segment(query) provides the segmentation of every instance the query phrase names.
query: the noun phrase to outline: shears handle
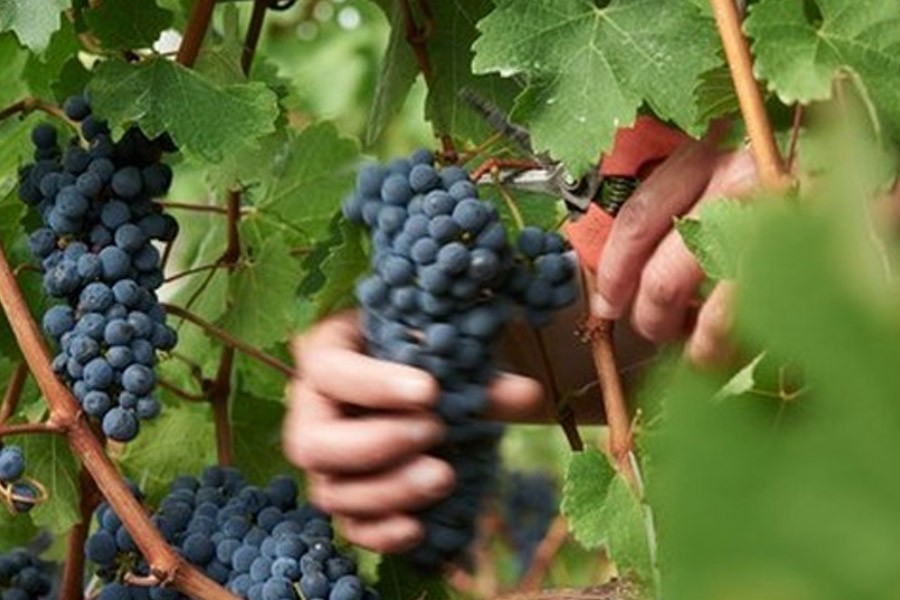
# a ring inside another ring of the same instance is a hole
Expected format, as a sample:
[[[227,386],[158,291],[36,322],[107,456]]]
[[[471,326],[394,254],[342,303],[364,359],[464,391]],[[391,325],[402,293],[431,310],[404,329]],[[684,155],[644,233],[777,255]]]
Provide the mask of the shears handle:
[[[690,137],[680,131],[669,127],[650,117],[640,116],[633,127],[618,129],[612,152],[602,158],[599,169],[601,177],[628,177],[644,179]],[[596,273],[600,258],[613,224],[614,217],[600,208],[596,203],[591,203],[586,213],[576,220],[567,222],[564,229],[580,261],[592,271]]]

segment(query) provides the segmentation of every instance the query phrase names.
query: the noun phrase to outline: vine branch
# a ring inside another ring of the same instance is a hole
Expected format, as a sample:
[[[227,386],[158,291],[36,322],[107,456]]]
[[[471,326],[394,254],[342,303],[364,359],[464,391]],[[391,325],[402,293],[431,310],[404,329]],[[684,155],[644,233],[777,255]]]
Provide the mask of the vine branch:
[[[153,573],[179,591],[189,596],[206,600],[238,600],[235,596],[206,577],[185,561],[168,545],[148,517],[105,452],[100,440],[95,436],[72,394],[54,374],[43,338],[30,312],[7,259],[5,252],[0,245],[0,301],[24,357],[49,407],[52,421],[59,424],[74,455],[80,458],[84,468],[96,483],[97,487],[120,518],[149,564]]]
[[[591,315],[586,325],[586,334],[591,345],[592,355],[599,381],[609,433],[607,450],[615,461],[619,471],[635,492],[640,493],[639,485],[632,461],[633,449],[633,439],[630,419],[623,387],[616,362],[613,335],[614,322],[595,318]],[[588,289],[594,289],[594,276],[588,269],[582,269]]]
[[[553,366],[547,350],[547,345],[540,330],[532,327],[540,355],[542,367],[550,384],[550,393],[555,409],[557,419],[565,434],[572,451],[580,452],[584,449],[582,440],[577,429],[577,424],[570,406],[562,401],[560,389]]]
[[[772,189],[781,189],[789,183],[786,167],[778,149],[770,122],[764,106],[762,95],[753,74],[750,50],[741,28],[741,16],[734,0],[710,0],[715,17],[728,64],[750,140],[751,149],[763,185]]]
[[[172,314],[188,321],[199,327],[228,346],[232,347],[289,377],[296,377],[296,372],[292,367],[261,350],[245,342],[234,337],[223,329],[207,321],[195,314],[179,306],[163,303],[164,308]]]
[[[256,49],[258,44],[268,5],[268,0],[254,0],[251,16],[242,51],[241,62],[242,71],[245,75],[249,74]]]
[[[432,10],[427,0],[416,0],[422,15],[422,25],[417,23],[409,0],[400,0],[399,5],[402,11],[407,40],[413,51],[418,65],[428,87],[431,88],[433,84],[433,71],[427,49],[427,41],[434,31],[434,19]],[[445,133],[440,133],[439,137],[442,143],[444,159],[450,162],[456,162],[458,154],[451,136]]]
[[[568,524],[564,517],[556,516],[549,529],[535,551],[531,564],[517,587],[517,591],[522,592],[535,591],[539,589],[553,561],[568,538]]]
[[[6,425],[0,425],[0,440],[4,437],[22,435],[47,434],[62,434],[66,432],[65,428],[61,424],[53,422],[52,417],[51,420],[46,422],[25,423]]]
[[[176,56],[176,62],[186,67],[191,67],[195,63],[207,31],[217,0],[196,0],[192,8],[182,41]]]
[[[89,532],[93,513],[101,498],[95,483],[86,470],[82,468],[80,473],[79,484],[80,499],[79,508],[81,518],[80,522],[74,525],[68,534],[66,558],[63,571],[60,589],[60,598],[66,600],[75,600],[83,597],[84,584],[85,556],[84,548]]]
[[[16,412],[29,371],[26,363],[19,363],[14,370],[8,383],[0,408],[0,425],[4,424],[12,415]]]

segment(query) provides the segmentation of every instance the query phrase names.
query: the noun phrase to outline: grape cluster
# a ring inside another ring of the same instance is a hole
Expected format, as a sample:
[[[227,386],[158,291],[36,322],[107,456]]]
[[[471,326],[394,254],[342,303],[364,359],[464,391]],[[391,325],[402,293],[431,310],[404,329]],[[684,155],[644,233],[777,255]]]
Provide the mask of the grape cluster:
[[[377,592],[365,586],[358,576],[355,560],[338,552],[333,543],[333,531],[328,517],[310,505],[297,503],[297,486],[287,477],[274,477],[266,487],[251,486],[234,469],[210,467],[197,479],[186,476],[177,478],[152,519],[167,541],[189,561],[236,595],[249,600],[378,600]],[[97,573],[106,583],[100,595],[100,600],[185,600],[184,596],[169,588],[132,586],[117,581],[123,567],[130,566],[133,573],[148,576],[149,568],[118,517],[108,505],[103,504],[96,511],[97,530],[86,542],[86,557],[98,567]]]
[[[171,167],[160,161],[163,150],[172,148],[166,139],[148,140],[138,128],[131,128],[117,141],[113,141],[106,123],[95,116],[83,95],[67,99],[64,108],[68,117],[79,123],[84,145],[76,137],[60,148],[55,127],[41,123],[32,130],[35,162],[20,169],[19,198],[39,212],[45,225],[29,234],[29,249],[43,272],[43,289],[48,296],[66,301],[48,309],[43,318],[43,329],[60,347],[53,361],[54,371],[65,380],[88,415],[97,419],[107,437],[124,442],[134,439],[139,430],[139,421],[156,417],[161,407],[154,395],[156,351],[172,349],[178,340],[175,331],[166,325],[166,316],[154,291],[163,283],[160,254],[152,241],[170,242],[179,230],[174,218],[163,214],[153,199],[166,193],[172,181]]]
[[[40,600],[52,597],[54,590],[54,575],[52,566],[36,557],[25,549],[18,548],[0,555],[0,597],[4,600]]]
[[[539,471],[533,472],[513,471],[506,474],[502,494],[501,512],[506,533],[515,553],[517,566],[520,574],[524,574],[533,561],[535,552],[546,534],[558,512],[558,494],[554,479],[547,474]]]
[[[30,482],[24,478],[26,467],[26,462],[21,448],[13,445],[0,446],[0,492],[8,501],[15,512],[22,513],[30,511],[37,503],[38,493]]]
[[[515,270],[509,279],[507,292],[524,307],[525,316],[529,323],[536,327],[543,327],[551,322],[554,312],[572,304],[576,300],[578,291],[575,266],[573,262],[567,255],[568,247],[566,241],[558,233],[545,231],[536,227],[525,227],[519,234],[517,241],[519,257]]]
[[[494,375],[491,347],[509,319],[520,298],[510,293],[512,276],[520,277],[529,288],[533,279],[543,281],[542,257],[557,256],[567,262],[562,252],[566,245],[554,234],[542,237],[538,253],[521,257],[509,243],[505,229],[493,204],[479,201],[477,191],[465,170],[454,165],[436,169],[431,152],[419,150],[408,159],[397,159],[386,166],[368,165],[358,173],[356,191],[343,202],[343,213],[349,220],[363,223],[371,229],[373,271],[357,284],[356,294],[363,307],[363,327],[370,355],[427,370],[440,382],[441,391],[436,410],[449,429],[446,441],[432,453],[452,464],[458,484],[453,494],[420,513],[427,533],[424,541],[407,556],[419,567],[431,569],[460,556],[475,536],[475,520],[490,487],[497,463],[497,446],[503,427],[480,419],[488,404],[487,384]],[[568,280],[553,272],[553,290],[573,281],[574,267],[569,262],[562,269]],[[539,305],[547,312],[564,304],[562,293],[557,301]]]

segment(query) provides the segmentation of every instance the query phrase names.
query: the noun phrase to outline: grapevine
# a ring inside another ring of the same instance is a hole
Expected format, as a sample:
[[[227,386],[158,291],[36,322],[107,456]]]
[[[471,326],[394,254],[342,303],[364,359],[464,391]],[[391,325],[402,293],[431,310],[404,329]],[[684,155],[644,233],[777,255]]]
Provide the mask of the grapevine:
[[[874,1],[496,0],[5,1],[0,9],[0,600],[488,600],[716,598],[890,598],[896,585],[898,411],[900,327],[896,318],[900,219],[900,4]],[[378,427],[429,423],[412,449],[398,435],[379,441]],[[400,392],[416,368],[421,386]]]

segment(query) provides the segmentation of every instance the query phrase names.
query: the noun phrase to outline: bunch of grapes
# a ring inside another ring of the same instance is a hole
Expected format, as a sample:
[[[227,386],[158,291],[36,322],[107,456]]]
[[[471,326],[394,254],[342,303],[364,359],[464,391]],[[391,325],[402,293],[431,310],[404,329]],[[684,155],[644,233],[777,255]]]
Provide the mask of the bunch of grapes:
[[[547,474],[539,471],[533,472],[513,471],[507,473],[502,491],[502,499],[501,511],[506,533],[514,551],[519,572],[524,573],[532,563],[535,552],[549,529],[558,512],[558,494],[554,479]]]
[[[44,226],[30,233],[29,248],[43,272],[43,288],[48,296],[65,301],[48,309],[43,318],[44,331],[60,348],[52,363],[55,372],[66,381],[87,414],[99,421],[106,436],[124,443],[137,437],[140,421],[157,416],[161,405],[153,394],[155,386],[154,368],[159,350],[171,350],[178,340],[175,331],[166,325],[166,316],[154,291],[163,283],[160,255],[153,241],[171,242],[179,227],[152,199],[166,193],[173,179],[170,167],[161,161],[163,150],[173,150],[168,139],[148,140],[137,127],[127,130],[120,140],[113,141],[106,123],[95,116],[83,95],[67,99],[64,108],[68,118],[80,123],[81,139],[70,139],[61,150],[55,127],[43,123],[32,130],[35,162],[20,169],[19,197],[41,215]]]
[[[509,280],[507,292],[525,308],[525,316],[529,323],[536,327],[543,327],[550,323],[555,312],[573,303],[577,297],[578,289],[574,263],[566,253],[568,249],[566,241],[557,232],[548,232],[535,227],[526,227],[520,233],[517,240],[519,256],[515,270]]]
[[[538,252],[519,257],[509,241],[494,205],[479,200],[476,189],[464,169],[454,166],[435,168],[432,153],[421,149],[407,159],[397,159],[385,167],[370,164],[359,172],[356,192],[345,200],[343,210],[346,218],[370,227],[373,249],[371,274],[357,285],[357,296],[364,309],[363,325],[369,352],[376,357],[424,369],[439,380],[441,391],[436,410],[448,426],[447,440],[432,453],[452,464],[458,483],[452,495],[420,513],[426,529],[426,539],[408,555],[419,567],[433,569],[459,556],[474,538],[476,517],[490,487],[497,464],[497,444],[503,432],[502,426],[479,419],[488,405],[487,385],[495,373],[491,348],[510,317],[519,297],[510,293],[512,277],[521,277],[529,290],[533,280],[544,282],[543,271],[552,276],[551,297],[558,287],[574,286],[574,266],[567,262],[563,240],[554,234],[542,237]],[[534,308],[549,311],[565,304],[562,292],[548,302],[534,302]],[[545,257],[558,257],[565,266],[543,267]]]
[[[354,559],[340,553],[334,546],[332,528],[327,516],[309,505],[297,505],[297,485],[288,477],[275,477],[265,488],[249,485],[235,469],[210,467],[197,479],[185,476],[177,478],[152,519],[167,541],[189,561],[236,595],[249,600],[378,600],[378,593],[362,584]],[[86,542],[86,556],[98,567],[97,573],[106,583],[100,595],[100,600],[184,600],[184,596],[169,588],[147,588],[128,585],[117,581],[123,569],[130,567],[134,574],[149,575],[149,568],[118,517],[107,504],[103,504],[96,511],[97,530]]]
[[[4,600],[40,600],[52,597],[54,589],[54,575],[52,565],[39,559],[25,549],[18,548],[4,554],[0,554],[0,596]]]
[[[32,483],[25,479],[26,463],[21,447],[10,445],[0,447],[0,495],[7,499],[14,511],[21,513],[30,511],[37,502],[38,494]]]

